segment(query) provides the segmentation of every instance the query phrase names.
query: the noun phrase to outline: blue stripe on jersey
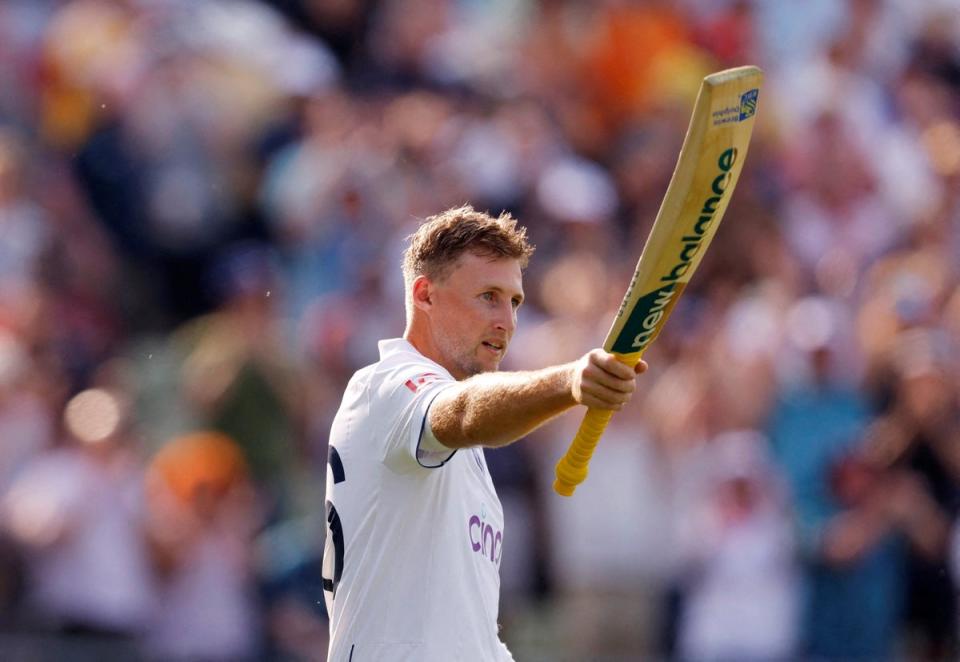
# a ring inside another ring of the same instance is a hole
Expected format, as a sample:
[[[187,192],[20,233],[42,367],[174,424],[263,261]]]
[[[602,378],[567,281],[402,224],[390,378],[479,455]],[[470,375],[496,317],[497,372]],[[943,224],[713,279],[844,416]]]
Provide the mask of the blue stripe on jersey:
[[[328,449],[328,463],[331,467],[335,484],[345,481],[345,474],[342,462],[338,452],[335,447],[331,445]]]

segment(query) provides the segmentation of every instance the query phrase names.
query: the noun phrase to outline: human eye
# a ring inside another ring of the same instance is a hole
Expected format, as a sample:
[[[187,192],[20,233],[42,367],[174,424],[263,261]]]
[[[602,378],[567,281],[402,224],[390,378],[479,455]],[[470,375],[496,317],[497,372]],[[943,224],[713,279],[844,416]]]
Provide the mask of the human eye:
[[[496,293],[493,291],[485,291],[480,295],[483,300],[489,302],[496,302]]]
[[[512,300],[512,306],[514,310],[518,310],[522,303],[522,298],[518,297],[514,297]]]

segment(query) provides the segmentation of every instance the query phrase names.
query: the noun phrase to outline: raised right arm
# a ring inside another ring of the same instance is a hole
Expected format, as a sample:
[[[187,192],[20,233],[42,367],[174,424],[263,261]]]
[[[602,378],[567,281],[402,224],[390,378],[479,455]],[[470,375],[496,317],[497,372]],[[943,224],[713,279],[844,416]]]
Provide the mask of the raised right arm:
[[[440,393],[430,408],[429,421],[433,434],[445,447],[458,448],[480,445],[496,447],[506,445],[524,436],[555,416],[578,404],[600,409],[619,410],[631,397],[635,389],[635,378],[647,368],[643,361],[634,369],[619,362],[614,355],[596,348],[575,362],[535,371],[483,373],[467,379]]]

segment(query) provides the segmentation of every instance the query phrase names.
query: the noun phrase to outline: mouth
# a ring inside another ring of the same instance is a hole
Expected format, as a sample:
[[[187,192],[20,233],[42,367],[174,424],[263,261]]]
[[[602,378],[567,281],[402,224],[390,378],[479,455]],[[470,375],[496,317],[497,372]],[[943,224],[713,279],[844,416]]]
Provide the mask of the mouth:
[[[501,341],[483,341],[482,345],[489,350],[498,354],[503,354],[505,351],[506,343]]]

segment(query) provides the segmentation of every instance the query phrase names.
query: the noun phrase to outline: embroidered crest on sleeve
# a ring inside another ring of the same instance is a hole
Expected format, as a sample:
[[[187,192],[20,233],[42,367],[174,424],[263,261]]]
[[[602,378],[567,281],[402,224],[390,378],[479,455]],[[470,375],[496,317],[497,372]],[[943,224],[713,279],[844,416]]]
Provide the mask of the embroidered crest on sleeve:
[[[424,373],[409,379],[405,382],[405,386],[414,393],[416,393],[424,386],[430,383],[442,379],[441,376],[434,373]]]

